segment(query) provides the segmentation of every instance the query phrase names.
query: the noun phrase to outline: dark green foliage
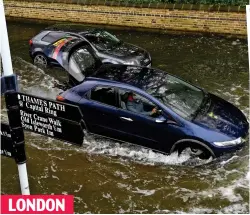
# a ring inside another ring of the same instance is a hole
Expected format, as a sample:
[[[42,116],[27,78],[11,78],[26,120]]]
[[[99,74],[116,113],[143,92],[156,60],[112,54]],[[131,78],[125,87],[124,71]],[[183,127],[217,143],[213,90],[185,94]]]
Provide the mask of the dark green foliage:
[[[147,4],[151,4],[149,3],[155,4],[159,3],[168,4],[197,4],[216,5],[224,5],[243,6],[249,4],[249,0],[15,0],[18,1],[28,1],[43,2],[66,3],[70,3],[83,4],[87,4],[85,3],[91,4],[92,1],[96,4],[100,3],[105,4],[109,2],[122,2],[136,4],[143,4],[141,3]],[[9,0],[5,0],[3,1],[7,1]]]
[[[162,3],[179,4],[201,4],[218,5],[231,5],[244,6],[248,4],[249,4],[249,0],[121,0],[121,1],[125,2],[134,3],[139,3],[137,4],[144,3]]]

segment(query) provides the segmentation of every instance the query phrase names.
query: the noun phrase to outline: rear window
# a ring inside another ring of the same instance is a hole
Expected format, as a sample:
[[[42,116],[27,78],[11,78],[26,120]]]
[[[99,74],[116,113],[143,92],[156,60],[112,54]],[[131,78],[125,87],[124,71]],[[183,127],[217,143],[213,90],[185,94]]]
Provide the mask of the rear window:
[[[51,32],[49,33],[41,39],[43,40],[41,41],[49,42],[47,43],[52,43],[56,41],[61,38],[66,36],[66,33],[64,32]]]
[[[110,105],[116,107],[116,103],[115,90],[113,87],[103,86],[97,86],[97,87],[91,90],[91,94],[90,99],[93,100],[97,101],[104,104]]]

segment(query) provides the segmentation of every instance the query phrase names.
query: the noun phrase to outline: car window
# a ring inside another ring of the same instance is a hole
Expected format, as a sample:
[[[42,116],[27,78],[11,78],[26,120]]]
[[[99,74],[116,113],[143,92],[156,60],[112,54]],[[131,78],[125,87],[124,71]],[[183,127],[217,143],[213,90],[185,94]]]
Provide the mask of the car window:
[[[115,48],[121,44],[121,41],[115,36],[106,31],[101,31],[95,31],[88,34],[85,34],[84,37],[90,42],[99,50],[107,50]]]
[[[134,92],[122,89],[119,89],[120,107],[122,109],[133,112],[141,114],[155,118],[159,115],[157,113],[153,114],[152,111],[155,108],[157,108],[150,100]]]
[[[49,33],[42,38],[42,41],[49,42],[47,43],[52,43],[59,39],[64,37],[66,34],[65,32],[51,32]]]
[[[101,86],[97,86],[97,87],[91,90],[90,99],[93,100],[97,101],[104,104],[110,105],[116,107],[116,100],[115,93],[115,89],[111,87]]]

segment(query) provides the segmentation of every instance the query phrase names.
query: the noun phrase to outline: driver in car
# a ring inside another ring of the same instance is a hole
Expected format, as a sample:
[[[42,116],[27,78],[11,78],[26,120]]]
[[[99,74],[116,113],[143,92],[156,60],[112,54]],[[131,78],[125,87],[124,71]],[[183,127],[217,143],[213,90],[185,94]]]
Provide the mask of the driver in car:
[[[143,104],[141,101],[137,101],[136,98],[136,94],[135,94],[131,92],[128,95],[127,105],[126,105],[128,110],[130,110],[130,111],[139,113],[149,116],[155,115],[153,114],[157,113],[157,108],[153,108],[151,112],[144,111]]]

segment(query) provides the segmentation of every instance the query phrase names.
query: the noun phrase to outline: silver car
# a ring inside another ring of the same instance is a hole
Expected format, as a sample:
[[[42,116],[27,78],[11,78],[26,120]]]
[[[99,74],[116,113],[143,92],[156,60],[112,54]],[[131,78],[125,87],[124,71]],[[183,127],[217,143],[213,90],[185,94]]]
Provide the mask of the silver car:
[[[103,64],[120,64],[140,66],[151,67],[152,61],[150,54],[145,50],[137,46],[124,42],[120,40],[115,36],[108,32],[104,30],[98,29],[88,29],[84,30],[80,29],[76,30],[59,28],[60,27],[54,27],[52,26],[42,31],[37,35],[30,40],[30,55],[33,60],[35,64],[41,65],[45,67],[49,65],[58,64],[54,59],[49,57],[47,52],[49,45],[50,47],[53,43],[56,47],[58,41],[60,41],[65,38],[77,38],[88,42],[94,51],[95,54],[100,60]],[[60,42],[58,44],[62,45]]]

